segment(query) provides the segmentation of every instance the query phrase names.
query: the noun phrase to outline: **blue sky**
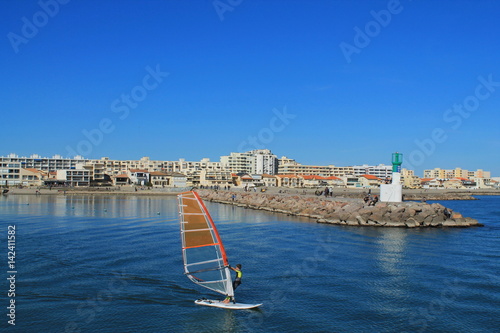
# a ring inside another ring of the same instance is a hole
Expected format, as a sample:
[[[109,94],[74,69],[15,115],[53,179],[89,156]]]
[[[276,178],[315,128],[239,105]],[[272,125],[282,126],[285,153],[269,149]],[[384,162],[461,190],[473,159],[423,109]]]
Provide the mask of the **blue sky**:
[[[392,152],[404,153],[404,165],[422,176],[422,170],[436,167],[490,170],[493,176],[500,176],[500,24],[498,20],[500,1],[466,1],[396,0],[384,1],[231,0],[167,1],[70,1],[64,0],[2,1],[0,17],[0,73],[2,122],[0,156],[13,152],[26,157],[32,154],[73,156],[75,152],[89,158],[138,159],[143,156],[161,160],[199,160],[204,157],[215,160],[234,151],[267,147],[280,157],[284,155],[304,164],[335,165],[390,164]]]

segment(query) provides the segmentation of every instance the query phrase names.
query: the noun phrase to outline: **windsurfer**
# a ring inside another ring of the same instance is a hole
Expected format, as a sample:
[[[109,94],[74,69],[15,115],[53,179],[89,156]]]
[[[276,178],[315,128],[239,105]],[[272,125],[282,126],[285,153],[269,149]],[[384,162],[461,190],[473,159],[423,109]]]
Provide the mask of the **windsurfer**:
[[[229,266],[230,269],[236,272],[236,276],[234,281],[233,282],[233,291],[241,284],[242,272],[242,265],[237,263],[236,268]],[[234,304],[235,302],[234,295],[233,297],[229,296],[228,296],[224,299],[223,303],[228,303],[232,301]]]

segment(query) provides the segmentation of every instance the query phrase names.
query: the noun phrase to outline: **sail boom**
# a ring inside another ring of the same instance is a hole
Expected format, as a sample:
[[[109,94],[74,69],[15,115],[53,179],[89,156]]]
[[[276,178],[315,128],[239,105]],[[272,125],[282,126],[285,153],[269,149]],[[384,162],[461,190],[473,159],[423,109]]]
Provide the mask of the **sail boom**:
[[[219,259],[216,259],[212,260],[208,260],[203,262],[199,262],[195,264],[203,264],[216,262],[220,261]],[[186,266],[188,267],[192,265],[195,265],[193,264],[187,264]],[[194,271],[193,273],[195,273]]]

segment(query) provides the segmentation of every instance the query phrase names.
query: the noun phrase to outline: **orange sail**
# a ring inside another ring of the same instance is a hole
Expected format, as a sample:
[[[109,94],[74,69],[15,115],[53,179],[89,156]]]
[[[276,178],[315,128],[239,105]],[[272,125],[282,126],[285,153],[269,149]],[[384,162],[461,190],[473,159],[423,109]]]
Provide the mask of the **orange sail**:
[[[183,259],[184,263],[184,271],[190,280],[200,285],[225,295],[234,296],[228,262],[225,250],[215,225],[208,211],[200,197],[195,191],[178,194]]]

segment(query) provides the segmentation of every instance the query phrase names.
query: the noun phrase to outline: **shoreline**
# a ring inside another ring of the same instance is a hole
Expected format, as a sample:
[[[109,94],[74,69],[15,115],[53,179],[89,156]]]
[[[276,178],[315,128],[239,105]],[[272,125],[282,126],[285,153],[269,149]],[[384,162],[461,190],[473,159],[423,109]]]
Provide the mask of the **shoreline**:
[[[11,187],[6,195],[77,195],[81,194],[102,195],[165,195],[169,196],[178,194],[190,190],[192,187],[184,188],[156,188],[150,189],[142,187],[130,187],[108,188],[59,188],[55,187],[51,189],[45,188],[19,188]],[[436,200],[442,201],[447,200],[479,200],[474,196],[495,195],[500,195],[500,190],[482,189],[469,190],[459,189],[403,189],[403,202],[409,201]],[[301,197],[321,197],[314,194],[317,189],[291,188],[267,188],[264,193],[287,196],[292,195],[297,195]],[[346,188],[334,188],[333,193],[333,198],[337,200],[348,200],[362,199],[369,189]],[[232,188],[229,190],[218,190],[222,192],[229,191],[239,193],[263,193],[250,191],[246,192],[241,188]],[[371,189],[371,195],[380,195],[379,189]],[[195,189],[198,191],[207,191],[203,189]]]

